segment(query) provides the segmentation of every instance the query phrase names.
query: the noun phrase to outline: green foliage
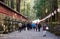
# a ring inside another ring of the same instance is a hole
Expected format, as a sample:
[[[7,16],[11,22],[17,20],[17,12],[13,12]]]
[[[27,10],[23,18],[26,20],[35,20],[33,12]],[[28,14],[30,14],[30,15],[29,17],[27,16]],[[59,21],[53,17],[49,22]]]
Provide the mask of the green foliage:
[[[56,35],[60,36],[60,24],[58,23],[52,22],[50,25],[52,26],[49,26],[49,30],[50,32],[55,34]]]
[[[44,17],[53,11],[53,4],[54,4],[53,0],[36,0],[34,3],[35,3],[35,4],[33,8],[35,9],[37,12],[36,12],[36,17],[42,17],[43,18],[43,16],[42,15],[44,15]],[[49,10],[46,12],[46,9]],[[47,13],[47,14],[46,14]]]
[[[36,18],[37,16],[39,18],[42,14],[40,13],[44,13],[44,0],[39,0],[35,1],[35,4],[33,8],[36,10],[37,10],[36,14]]]

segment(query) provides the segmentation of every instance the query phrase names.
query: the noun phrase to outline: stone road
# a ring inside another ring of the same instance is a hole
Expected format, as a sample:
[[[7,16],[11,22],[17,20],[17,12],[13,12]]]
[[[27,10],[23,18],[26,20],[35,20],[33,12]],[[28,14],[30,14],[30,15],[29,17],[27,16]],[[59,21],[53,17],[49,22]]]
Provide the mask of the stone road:
[[[46,32],[46,35],[48,36],[44,37],[43,37],[42,33],[43,35],[43,31],[42,30],[39,32],[33,31],[35,30],[25,31],[23,30],[22,32],[16,31],[12,33],[8,34],[3,34],[5,35],[0,36],[0,39],[60,39],[60,37],[56,36],[53,34],[49,32]]]

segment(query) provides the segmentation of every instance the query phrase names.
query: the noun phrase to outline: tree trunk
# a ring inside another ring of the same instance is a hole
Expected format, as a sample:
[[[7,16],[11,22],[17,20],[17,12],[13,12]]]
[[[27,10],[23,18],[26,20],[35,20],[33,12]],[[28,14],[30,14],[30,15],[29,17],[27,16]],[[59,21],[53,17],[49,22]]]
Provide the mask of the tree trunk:
[[[7,4],[7,1],[9,0],[4,0],[4,3]]]
[[[11,0],[11,8],[15,9],[14,8],[14,0]]]
[[[4,2],[4,0],[0,0],[0,1]]]
[[[20,0],[16,0],[16,9],[19,13],[20,11]]]

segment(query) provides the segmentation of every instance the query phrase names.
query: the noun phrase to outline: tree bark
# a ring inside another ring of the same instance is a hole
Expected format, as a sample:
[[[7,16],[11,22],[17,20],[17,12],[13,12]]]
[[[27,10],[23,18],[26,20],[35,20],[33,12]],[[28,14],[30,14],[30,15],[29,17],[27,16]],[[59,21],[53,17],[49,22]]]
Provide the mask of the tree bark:
[[[14,8],[14,0],[11,0],[11,8],[15,9]]]
[[[0,0],[0,1],[4,2],[4,0]]]
[[[16,9],[19,13],[20,11],[20,0],[16,0]]]

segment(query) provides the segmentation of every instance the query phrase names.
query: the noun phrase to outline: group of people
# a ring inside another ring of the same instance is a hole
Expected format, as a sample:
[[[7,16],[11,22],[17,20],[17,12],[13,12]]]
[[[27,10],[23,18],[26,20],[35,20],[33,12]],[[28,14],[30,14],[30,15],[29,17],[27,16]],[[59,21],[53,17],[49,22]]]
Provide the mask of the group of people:
[[[35,23],[27,22],[28,23],[24,22],[26,23],[20,23],[18,24],[19,28],[18,29],[21,33],[22,30],[26,30],[26,27],[28,31],[29,30],[33,29],[37,31],[40,31],[41,26],[40,22],[39,24]]]
[[[22,22],[24,23],[20,23],[18,24],[19,28],[18,29],[21,33],[22,30],[26,30],[27,27],[27,30],[31,30],[32,29],[31,24],[30,22]]]
[[[40,23],[33,23],[31,24],[32,28],[33,29],[37,31],[40,31],[41,25]]]
[[[21,32],[23,30],[27,30],[25,29],[29,30],[34,29],[34,31],[39,31],[40,33],[40,28],[43,27],[43,36],[46,36],[46,28],[47,26],[45,22],[41,23],[42,22],[37,23],[27,22],[23,23],[19,23],[18,26],[19,24],[19,31]],[[48,28],[47,27],[47,29],[48,29]]]

